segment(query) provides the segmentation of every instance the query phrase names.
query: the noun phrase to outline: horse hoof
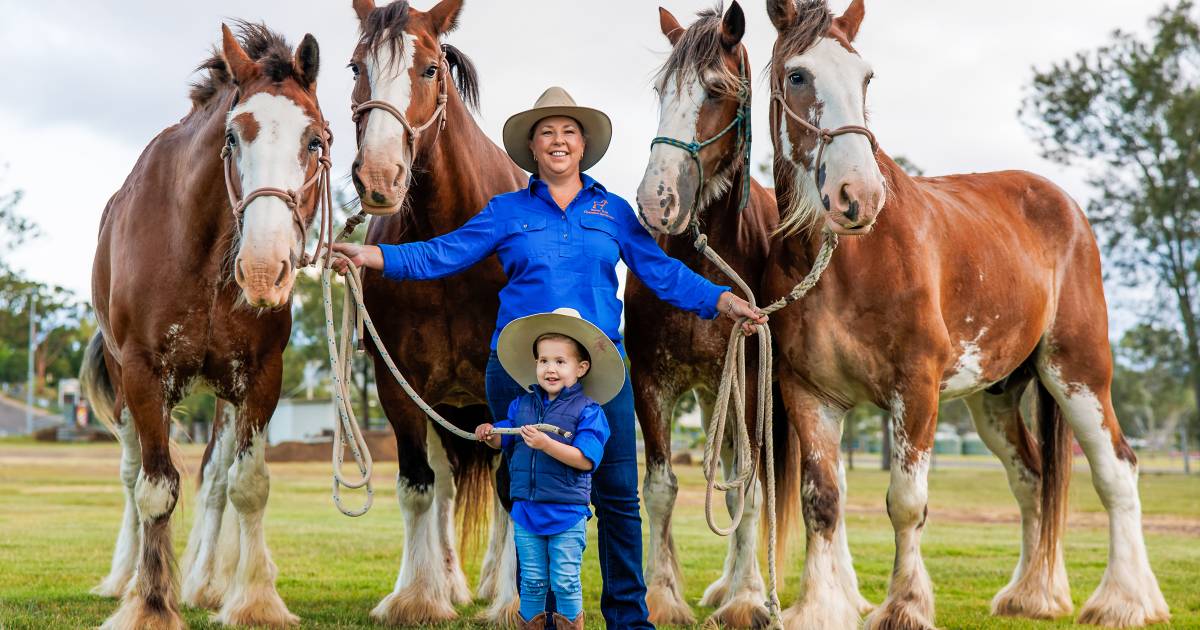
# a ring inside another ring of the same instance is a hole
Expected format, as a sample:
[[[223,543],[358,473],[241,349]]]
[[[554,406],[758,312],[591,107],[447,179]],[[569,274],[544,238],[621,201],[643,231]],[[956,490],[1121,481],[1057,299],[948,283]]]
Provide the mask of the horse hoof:
[[[770,614],[765,605],[766,595],[760,592],[743,591],[728,600],[709,617],[722,627],[737,628],[762,628],[768,626],[770,622]]]
[[[678,625],[689,626],[695,624],[695,617],[690,608],[682,598],[670,584],[660,584],[651,585],[647,590],[646,599],[650,622],[657,626],[670,625]]]
[[[232,595],[217,614],[212,617],[213,621],[232,626],[265,626],[275,628],[287,628],[299,624],[299,618],[290,612],[272,585],[267,586],[250,587]]]
[[[385,625],[421,625],[454,620],[458,616],[448,598],[439,597],[422,589],[410,587],[404,590],[393,592],[386,596],[370,613],[371,617]]]
[[[170,602],[166,608],[157,608],[148,606],[145,600],[138,596],[127,596],[118,610],[101,626],[101,630],[184,630],[186,627],[176,607]]]

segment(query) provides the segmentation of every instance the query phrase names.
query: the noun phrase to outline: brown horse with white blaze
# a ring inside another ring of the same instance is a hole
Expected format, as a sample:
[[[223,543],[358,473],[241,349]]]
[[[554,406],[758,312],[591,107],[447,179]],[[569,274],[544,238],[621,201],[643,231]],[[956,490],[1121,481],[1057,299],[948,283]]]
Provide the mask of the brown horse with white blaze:
[[[224,592],[214,594],[208,604],[221,606],[215,620],[232,625],[290,626],[297,622],[275,590],[276,569],[266,548],[262,522],[269,489],[264,430],[279,397],[283,354],[291,326],[289,304],[295,269],[303,257],[304,236],[327,181],[329,135],[316,98],[318,46],[308,34],[295,51],[266,27],[242,23],[240,38],[224,27],[221,52],[201,66],[209,73],[192,91],[193,109],[177,124],[163,131],[145,149],[122,188],[111,198],[103,214],[93,272],[93,301],[101,330],[91,342],[82,373],[93,406],[122,440],[126,514],[110,575],[99,588],[107,594],[125,594],[121,607],[104,625],[105,629],[181,628],[169,521],[179,495],[179,474],[169,454],[169,413],[195,383],[205,384],[237,411],[213,439],[225,453],[206,459],[206,478],[220,467],[219,493],[211,486],[217,525],[227,497],[237,514],[233,574]],[[216,545],[214,528],[207,549]]]
[[[431,239],[460,227],[496,195],[520,189],[526,179],[518,167],[480,130],[467,107],[477,103],[477,81],[472,63],[461,51],[440,40],[455,27],[463,1],[443,0],[424,13],[399,0],[377,8],[373,0],[353,0],[362,33],[350,64],[357,77],[353,97],[359,147],[351,175],[365,210],[377,215],[369,226],[366,243],[399,243]],[[432,623],[457,618],[454,606],[472,601],[457,549],[455,515],[460,512],[466,530],[485,521],[491,475],[497,459],[489,448],[460,439],[432,425],[391,376],[373,347],[380,401],[393,428],[401,457],[396,489],[405,525],[401,564],[394,588],[371,613],[383,623],[406,625]],[[469,430],[489,418],[484,377],[504,274],[497,260],[491,256],[469,272],[429,282],[394,282],[371,270],[363,272],[364,297],[385,346],[417,391],[445,417]],[[493,504],[491,538],[481,570],[478,597],[493,601],[485,615],[496,623],[511,623],[518,619],[515,548],[508,514],[497,500]]]
[[[927,515],[927,479],[939,400],[965,398],[981,437],[1005,466],[1022,514],[1022,553],[1011,581],[993,600],[993,613],[1051,619],[1072,611],[1062,549],[1072,428],[1091,464],[1093,482],[1110,516],[1109,566],[1096,593],[1085,604],[1079,621],[1114,626],[1141,625],[1170,618],[1148,559],[1141,529],[1136,458],[1122,436],[1110,399],[1112,369],[1099,252],[1085,215],[1063,191],[1044,178],[1018,171],[925,178],[908,177],[877,145],[866,127],[865,100],[872,69],[852,46],[865,12],[862,0],[854,0],[844,14],[834,19],[823,0],[767,0],[768,13],[778,32],[770,67],[772,137],[783,235],[772,250],[765,281],[768,296],[785,294],[811,269],[822,241],[821,228],[847,235],[820,282],[803,300],[774,314],[772,324],[782,357],[777,369],[787,415],[801,438],[801,474],[786,476],[781,503],[798,494],[807,530],[807,551],[800,595],[784,617],[790,628],[855,628],[865,612],[867,628],[933,628],[933,590],[919,550]],[[859,402],[870,402],[892,412],[895,446],[887,501],[897,551],[886,600],[874,610],[859,593],[847,543],[843,505],[845,478],[838,448],[845,412]],[[1039,439],[1030,436],[1020,416],[1018,398],[1031,382],[1037,394]]]
[[[660,26],[673,48],[656,81],[660,102],[658,137],[698,143],[712,140],[694,153],[663,141],[654,143],[638,193],[638,206],[660,208],[667,217],[703,215],[711,246],[733,259],[737,273],[757,284],[767,261],[770,237],[779,220],[774,195],[751,178],[744,157],[749,148],[748,117],[751,94],[748,54],[741,41],[746,25],[741,5],[734,1],[726,11],[706,10],[685,30],[668,10],[660,8]],[[699,393],[705,422],[709,419],[732,322],[725,319],[704,321],[663,302],[631,275],[625,294],[627,343],[637,415],[645,442],[646,470],[643,489],[650,526],[646,584],[650,620],[656,624],[687,625],[696,622],[683,596],[683,579],[671,530],[671,518],[678,487],[670,462],[672,414],[680,397],[694,388]],[[768,618],[765,589],[757,560],[758,493],[748,499],[742,520],[731,537],[722,576],[707,588],[700,604],[718,608],[711,617],[726,627],[761,626]],[[719,283],[722,273],[692,246],[691,239],[658,237],[659,243],[668,254]],[[726,473],[735,475],[733,442],[721,446]],[[751,380],[756,372],[752,365],[748,370]]]

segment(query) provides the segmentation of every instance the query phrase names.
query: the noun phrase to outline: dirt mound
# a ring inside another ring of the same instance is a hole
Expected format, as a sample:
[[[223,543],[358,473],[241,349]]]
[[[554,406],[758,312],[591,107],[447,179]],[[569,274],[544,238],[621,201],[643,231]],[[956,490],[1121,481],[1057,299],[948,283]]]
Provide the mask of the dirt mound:
[[[332,439],[321,442],[283,442],[267,448],[266,457],[267,462],[303,462],[330,461]],[[364,435],[374,461],[397,461],[397,455],[395,439],[391,430],[364,431]],[[347,448],[344,460],[353,461],[351,452]]]

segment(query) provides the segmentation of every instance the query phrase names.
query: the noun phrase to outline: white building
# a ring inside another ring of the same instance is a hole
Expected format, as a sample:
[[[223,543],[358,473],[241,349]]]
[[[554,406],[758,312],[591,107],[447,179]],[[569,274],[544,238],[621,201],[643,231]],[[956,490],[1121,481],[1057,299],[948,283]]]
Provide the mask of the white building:
[[[267,428],[268,443],[272,445],[287,441],[307,441],[321,438],[323,432],[331,432],[337,415],[333,400],[280,399]]]

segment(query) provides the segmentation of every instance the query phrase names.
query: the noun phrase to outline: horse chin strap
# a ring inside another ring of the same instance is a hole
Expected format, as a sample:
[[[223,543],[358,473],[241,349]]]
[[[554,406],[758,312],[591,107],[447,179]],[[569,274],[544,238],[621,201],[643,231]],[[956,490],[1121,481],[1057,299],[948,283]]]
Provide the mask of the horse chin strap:
[[[273,187],[261,187],[244,196],[240,194],[240,181],[235,172],[232,144],[227,142],[222,148],[220,154],[223,164],[224,178],[236,228],[242,225],[246,208],[254,200],[261,197],[275,197],[281,199],[291,211],[293,220],[299,234],[302,251],[298,267],[307,267],[315,262],[321,244],[326,238],[326,229],[332,225],[332,196],[330,182],[331,159],[330,152],[332,133],[327,122],[321,119],[320,152],[317,159],[317,167],[313,175],[296,190]],[[315,187],[316,191],[316,210],[319,215],[320,227],[316,249],[310,254],[303,251],[309,224],[301,212],[305,194]]]
[[[738,108],[735,117],[720,131],[705,141],[684,142],[678,139],[664,136],[655,137],[651,142],[651,148],[659,144],[676,147],[686,152],[696,165],[700,177],[692,209],[691,228],[698,233],[698,217],[706,183],[700,152],[706,147],[730,132],[736,130],[738,143],[741,154],[742,187],[738,208],[739,213],[747,206],[750,194],[751,126],[751,99],[750,82],[746,72],[746,53],[743,49],[739,62],[739,77]]]
[[[416,146],[421,134],[436,124],[438,133],[444,128],[446,123],[446,108],[448,100],[448,91],[447,84],[449,77],[449,67],[443,47],[438,63],[439,79],[439,92],[437,98],[437,105],[429,120],[419,126],[413,126],[407,119],[404,113],[387,101],[379,99],[372,99],[351,104],[352,119],[356,124],[373,109],[381,110],[389,114],[397,120],[406,131],[410,156],[416,156]]]

